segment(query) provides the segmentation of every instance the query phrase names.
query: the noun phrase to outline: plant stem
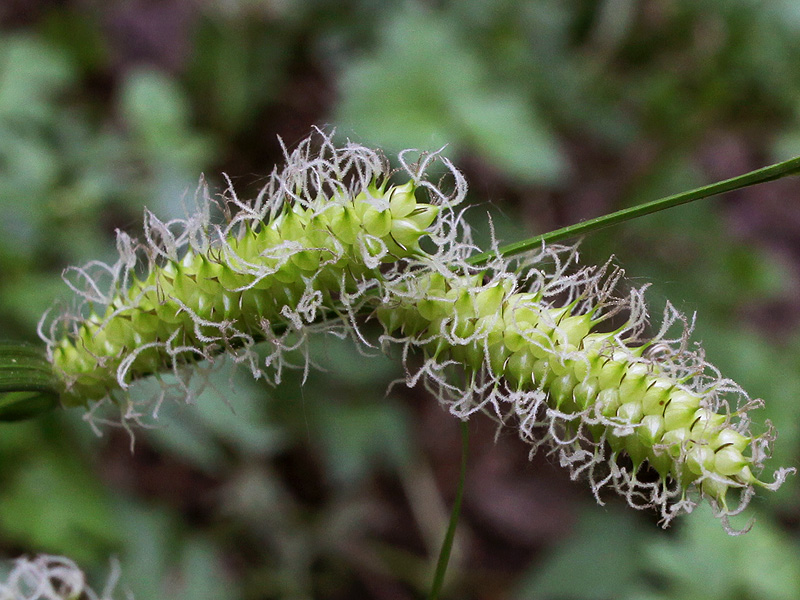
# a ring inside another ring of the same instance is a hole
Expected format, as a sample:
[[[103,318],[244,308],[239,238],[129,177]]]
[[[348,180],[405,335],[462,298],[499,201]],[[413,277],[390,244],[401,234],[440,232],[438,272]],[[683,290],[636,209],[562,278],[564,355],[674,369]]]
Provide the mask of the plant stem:
[[[26,419],[51,410],[58,405],[59,391],[57,387],[52,367],[40,349],[29,345],[22,344],[0,343],[0,421],[12,421]]]
[[[438,600],[448,565],[460,512],[464,492],[469,442],[469,430],[467,421],[460,421],[462,446],[462,452],[460,472],[458,486],[445,537],[440,551],[433,583],[428,600]]]
[[[509,257],[541,246],[588,233],[629,220],[711,196],[778,179],[800,173],[800,156],[788,160],[752,171],[736,177],[620,210],[615,212],[562,228],[518,242],[504,246],[493,252],[484,252],[470,257],[469,263],[475,265],[483,264],[498,254],[504,257]]]

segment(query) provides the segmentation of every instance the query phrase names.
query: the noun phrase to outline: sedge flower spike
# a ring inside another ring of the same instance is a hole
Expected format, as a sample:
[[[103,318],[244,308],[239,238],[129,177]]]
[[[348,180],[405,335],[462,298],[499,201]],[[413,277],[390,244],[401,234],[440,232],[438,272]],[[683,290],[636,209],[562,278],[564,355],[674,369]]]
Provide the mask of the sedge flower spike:
[[[336,149],[329,138],[321,135],[307,139],[291,154],[283,171],[275,172],[254,203],[241,202],[232,189],[220,199],[203,198],[198,214],[164,224],[149,212],[145,214],[145,242],[139,243],[120,231],[118,235],[119,261],[111,266],[93,261],[84,267],[67,269],[64,280],[84,300],[84,307],[58,315],[46,326],[49,355],[64,384],[63,402],[70,406],[105,400],[145,375],[170,369],[182,385],[194,370],[185,366],[200,361],[212,362],[222,352],[249,366],[256,377],[265,376],[279,382],[286,352],[300,347],[308,334],[320,330],[342,330],[368,299],[368,292],[393,278],[422,252],[418,239],[425,233],[443,248],[455,237],[453,218],[439,213],[463,197],[464,182],[455,170],[457,197],[443,196],[436,187],[421,178],[426,162],[404,168],[407,181],[401,185],[389,185],[389,166],[380,154],[354,144]],[[271,352],[263,369],[253,344],[268,340]],[[428,189],[430,202],[417,202],[415,189]],[[130,405],[127,417],[138,418],[140,410]],[[212,222],[211,212],[222,213],[223,223]]]
[[[365,346],[374,345],[362,332],[364,314],[382,326],[381,346],[400,347],[409,386],[422,382],[461,420],[480,410],[517,429],[533,452],[546,445],[574,477],[586,476],[597,499],[604,488],[615,489],[635,508],[656,507],[664,525],[706,497],[731,532],[726,518],[743,510],[757,487],[777,489],[791,470],[779,468],[770,484],[759,478],[775,435],[767,422],[759,435],[751,431],[750,410],[761,405],[689,347],[690,325],[669,305],[660,331],[648,338],[648,315],[641,288],[619,297],[622,272],[608,265],[599,268],[579,267],[575,247],[551,246],[506,260],[499,252],[483,267],[472,266],[468,259],[478,251],[457,207],[467,193],[463,175],[438,153],[423,154],[412,164],[413,150],[400,153],[401,168],[393,173],[381,153],[351,143],[339,148],[319,130],[293,150],[254,202],[242,202],[231,188],[219,199],[202,195],[200,211],[184,220],[163,223],[147,212],[143,243],[118,233],[119,260],[112,266],[97,263],[66,270],[65,280],[83,298],[83,306],[55,316],[40,326],[67,405],[119,405],[128,420],[155,414],[169,387],[148,408],[135,403],[126,391],[138,378],[171,371],[178,393],[191,395],[189,378],[224,355],[248,367],[254,375],[278,383],[283,368],[292,366],[289,351],[304,351],[306,338],[317,331],[352,337]],[[437,160],[449,175],[438,185],[426,179],[426,171]]]

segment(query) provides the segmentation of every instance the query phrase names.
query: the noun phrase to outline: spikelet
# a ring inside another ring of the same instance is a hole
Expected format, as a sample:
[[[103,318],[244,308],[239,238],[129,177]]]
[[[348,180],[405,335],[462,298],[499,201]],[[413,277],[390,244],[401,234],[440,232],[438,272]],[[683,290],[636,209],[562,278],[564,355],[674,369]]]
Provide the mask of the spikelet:
[[[690,511],[701,496],[709,500],[727,528],[727,517],[745,508],[756,486],[777,489],[791,470],[778,469],[771,484],[759,479],[774,436],[768,422],[760,434],[751,433],[748,412],[760,405],[732,381],[721,377],[699,350],[689,351],[687,320],[669,305],[660,331],[648,340],[648,317],[642,289],[617,297],[622,272],[611,267],[579,268],[575,247],[553,246],[508,261],[499,255],[478,269],[467,261],[477,250],[456,207],[467,193],[463,175],[436,152],[409,163],[410,150],[400,155],[401,170],[392,174],[382,154],[352,143],[340,149],[318,131],[298,146],[253,203],[241,202],[231,188],[222,199],[207,199],[196,216],[164,224],[147,212],[144,243],[119,233],[120,260],[112,267],[96,263],[68,271],[66,281],[84,298],[84,307],[55,316],[42,331],[67,404],[120,404],[125,418],[137,420],[144,412],[124,393],[133,382],[149,374],[174,373],[179,391],[190,396],[189,378],[222,355],[246,365],[254,375],[279,383],[287,350],[302,349],[308,336],[320,332],[348,335],[371,346],[360,330],[360,315],[370,312],[383,328],[382,346],[400,346],[410,387],[422,381],[461,420],[480,410],[515,428],[534,452],[546,445],[575,478],[585,474],[599,502],[602,488],[616,489],[634,508],[656,507],[665,526],[679,513]],[[424,173],[435,159],[445,166],[451,192],[427,180]],[[262,341],[267,350],[263,360],[253,347]],[[224,215],[221,225],[212,221],[212,211]],[[393,185],[389,178],[398,173],[404,181]],[[673,340],[667,337],[677,326],[681,331]],[[413,356],[422,353],[421,367]]]

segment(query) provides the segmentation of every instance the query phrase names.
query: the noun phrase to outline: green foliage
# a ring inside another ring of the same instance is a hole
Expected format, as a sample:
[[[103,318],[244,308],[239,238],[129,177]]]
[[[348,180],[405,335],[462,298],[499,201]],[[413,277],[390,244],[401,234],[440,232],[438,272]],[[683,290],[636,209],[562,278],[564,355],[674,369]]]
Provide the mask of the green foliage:
[[[158,425],[147,432],[148,441],[160,451],[180,457],[196,468],[212,475],[221,475],[232,466],[230,451],[242,456],[255,458],[273,455],[282,450],[288,442],[287,433],[281,425],[267,418],[266,406],[270,400],[271,393],[255,383],[249,374],[232,370],[230,364],[209,375],[210,386],[198,394],[190,405],[166,403],[159,408]],[[155,381],[144,380],[132,392],[136,397],[149,398],[161,388]]]
[[[195,43],[195,53],[188,82],[197,111],[213,128],[227,135],[241,135],[252,125],[265,105],[274,101],[285,79],[285,64],[289,58],[289,44],[293,43],[288,31],[255,21],[243,24],[242,19],[221,18],[210,14],[199,26]]]
[[[796,567],[800,558],[800,547],[768,521],[761,521],[749,534],[746,543],[715,528],[705,507],[684,520],[676,536],[658,536],[631,519],[630,514],[617,511],[599,512],[593,507],[586,507],[572,537],[555,549],[538,568],[523,578],[512,596],[521,599],[545,598],[579,600],[600,600],[607,598],[662,600],[696,599],[711,600],[737,598],[744,600],[787,600],[800,594],[800,579]]]
[[[5,540],[53,554],[72,554],[75,560],[90,563],[105,562],[113,548],[121,541],[115,531],[115,518],[106,492],[90,468],[86,457],[71,452],[74,443],[56,421],[51,419],[38,427],[33,423],[8,424],[4,426],[0,453],[3,457],[2,490],[0,494],[0,529]]]
[[[727,537],[709,528],[708,515],[705,510],[689,519],[677,540],[651,539],[651,543],[645,547],[640,566],[642,571],[656,574],[660,580],[665,582],[666,592],[652,594],[647,597],[669,599],[703,598],[709,600],[720,600],[732,598],[775,600],[789,600],[800,595],[800,575],[796,569],[800,558],[800,548],[774,525],[765,520],[759,522],[745,545],[735,538]]]
[[[231,577],[224,567],[224,559],[220,548],[206,536],[188,531],[173,512],[160,507],[144,506],[125,501],[115,506],[119,532],[125,541],[124,552],[120,558],[137,577],[125,577],[125,586],[137,598],[175,598],[181,600],[217,600],[221,598],[236,600],[242,597]]]
[[[310,382],[305,408],[309,426],[319,438],[319,448],[325,461],[325,477],[334,485],[352,486],[364,481],[376,469],[398,472],[409,467],[414,461],[413,429],[407,409],[391,395],[386,396],[376,405],[373,395],[374,391],[383,389],[386,381],[397,378],[400,374],[396,363],[384,355],[362,356],[351,342],[327,338],[316,343],[316,355],[321,368],[332,375],[326,381]],[[369,360],[369,369],[360,368]]]
[[[523,181],[553,181],[563,174],[564,166],[553,138],[534,107],[517,90],[500,88],[494,80],[491,62],[471,48],[457,24],[444,15],[410,4],[406,10],[391,14],[379,37],[380,43],[373,56],[357,62],[342,74],[342,99],[336,120],[347,135],[356,135],[365,142],[396,151],[406,148],[437,148],[451,143],[455,152],[473,152],[487,159],[490,164]]]
[[[51,107],[74,79],[71,65],[52,48],[36,40],[21,36],[7,36],[0,45],[0,60],[4,66],[3,85],[0,89],[0,209],[10,217],[2,222],[3,239],[22,254],[32,251],[36,244],[36,236],[46,220],[45,205],[39,200],[59,178],[57,150],[48,140],[47,131],[59,125]],[[27,210],[15,210],[21,203]]]
[[[599,600],[619,596],[631,587],[637,580],[641,566],[641,555],[643,543],[651,534],[631,513],[619,510],[597,511],[596,506],[585,506],[582,511],[580,520],[571,536],[555,547],[537,568],[523,577],[511,596],[523,600],[541,598],[585,600]]]

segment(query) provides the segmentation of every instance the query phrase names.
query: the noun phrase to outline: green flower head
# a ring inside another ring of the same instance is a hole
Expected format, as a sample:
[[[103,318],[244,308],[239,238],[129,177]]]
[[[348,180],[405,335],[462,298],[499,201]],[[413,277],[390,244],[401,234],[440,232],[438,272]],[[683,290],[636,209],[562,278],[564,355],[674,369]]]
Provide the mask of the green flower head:
[[[760,434],[751,433],[749,411],[762,405],[705,360],[701,350],[689,350],[690,323],[671,305],[667,306],[660,331],[650,337],[644,289],[633,289],[624,297],[614,296],[624,273],[607,265],[600,268],[578,267],[575,247],[549,246],[512,263],[501,258],[469,275],[447,271],[407,279],[377,311],[387,330],[384,343],[404,345],[403,357],[414,356],[410,349],[419,349],[425,358],[420,368],[414,360],[406,361],[411,385],[421,380],[461,420],[478,411],[491,413],[499,423],[515,427],[534,452],[545,446],[575,478],[586,476],[599,502],[603,488],[614,488],[635,508],[658,508],[665,527],[678,513],[691,511],[701,497],[709,499],[728,529],[727,518],[745,508],[756,487],[776,489],[793,469],[778,469],[771,484],[758,479],[775,434],[768,422]],[[625,322],[612,330],[608,325],[622,318]],[[671,339],[668,332],[678,329],[678,335]]]
[[[191,397],[191,379],[225,356],[277,384],[283,369],[292,366],[286,352],[304,349],[309,335],[325,332],[376,345],[361,332],[365,314],[383,327],[380,345],[400,348],[410,387],[422,382],[460,420],[484,411],[504,426],[515,427],[534,452],[545,446],[575,478],[586,477],[599,501],[604,488],[616,489],[635,508],[657,508],[665,525],[706,497],[723,520],[745,508],[756,487],[776,489],[791,470],[779,468],[770,484],[760,478],[774,435],[768,423],[754,434],[749,413],[760,404],[706,361],[701,350],[690,348],[691,324],[669,304],[659,331],[652,334],[642,288],[619,295],[624,273],[610,266],[580,267],[576,247],[550,246],[508,260],[499,254],[479,269],[468,261],[478,251],[458,208],[467,191],[463,175],[438,153],[401,152],[399,169],[392,171],[382,154],[354,143],[339,147],[318,130],[291,152],[254,201],[240,201],[232,187],[215,199],[202,186],[197,213],[167,224],[146,212],[143,242],[118,233],[119,260],[112,266],[96,262],[66,271],[65,278],[83,304],[47,319],[40,328],[61,383],[65,404],[92,406],[119,406],[127,420],[156,414],[163,398],[172,392]],[[176,380],[148,405],[136,404],[125,391],[139,378],[170,371]],[[436,161],[448,176],[436,185],[425,176]]]

